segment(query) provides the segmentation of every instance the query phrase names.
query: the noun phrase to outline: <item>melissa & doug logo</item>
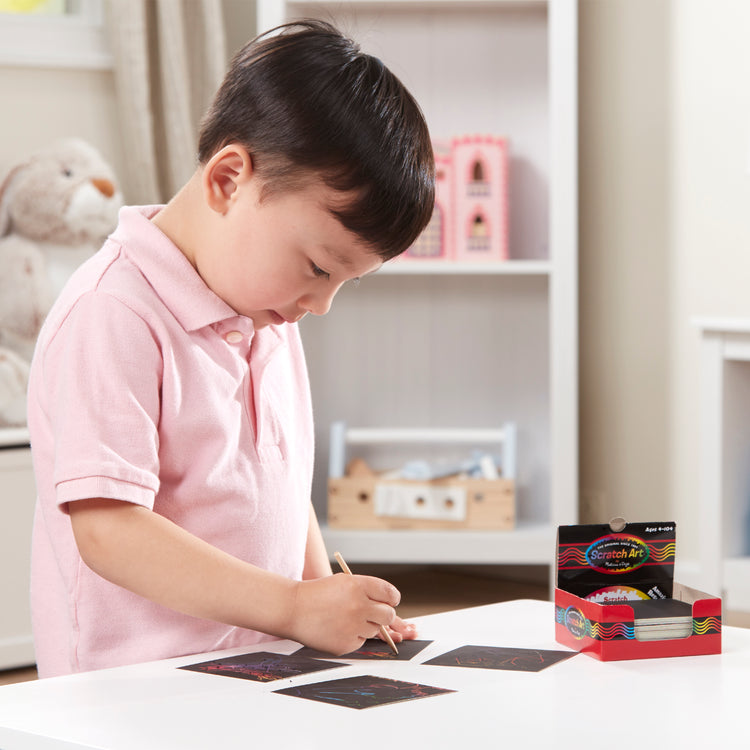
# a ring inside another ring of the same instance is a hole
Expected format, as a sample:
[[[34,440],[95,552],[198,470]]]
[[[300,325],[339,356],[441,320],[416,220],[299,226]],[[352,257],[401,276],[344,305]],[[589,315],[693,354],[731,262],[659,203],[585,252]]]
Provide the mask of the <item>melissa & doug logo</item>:
[[[650,553],[648,545],[638,537],[626,534],[611,534],[595,540],[587,549],[585,555],[588,566],[603,573],[614,574],[627,573],[640,567],[649,559]]]

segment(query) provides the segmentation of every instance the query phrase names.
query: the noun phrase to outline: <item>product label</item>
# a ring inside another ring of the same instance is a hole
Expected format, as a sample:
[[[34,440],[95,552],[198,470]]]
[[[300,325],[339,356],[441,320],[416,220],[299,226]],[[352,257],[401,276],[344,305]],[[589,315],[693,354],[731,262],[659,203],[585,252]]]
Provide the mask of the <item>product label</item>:
[[[649,558],[649,547],[643,540],[635,536],[623,534],[613,534],[596,539],[588,548],[585,553],[586,562],[590,568],[606,573],[625,573],[635,570],[644,564]]]
[[[675,546],[675,524],[671,522],[631,523],[615,531],[607,524],[561,526],[558,530],[558,552],[557,571],[559,588],[581,597],[602,603],[648,598],[658,599],[671,597],[672,593]]]

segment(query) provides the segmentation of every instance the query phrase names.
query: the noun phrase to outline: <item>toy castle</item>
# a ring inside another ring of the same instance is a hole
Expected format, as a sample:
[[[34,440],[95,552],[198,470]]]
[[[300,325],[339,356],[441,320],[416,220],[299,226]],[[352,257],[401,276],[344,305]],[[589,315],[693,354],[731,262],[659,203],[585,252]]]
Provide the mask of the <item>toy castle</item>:
[[[404,259],[440,259],[460,261],[502,261],[508,259],[507,172],[507,139],[495,136],[468,135],[452,138],[450,144],[435,144],[436,180],[435,207],[431,221],[412,247],[403,254]]]

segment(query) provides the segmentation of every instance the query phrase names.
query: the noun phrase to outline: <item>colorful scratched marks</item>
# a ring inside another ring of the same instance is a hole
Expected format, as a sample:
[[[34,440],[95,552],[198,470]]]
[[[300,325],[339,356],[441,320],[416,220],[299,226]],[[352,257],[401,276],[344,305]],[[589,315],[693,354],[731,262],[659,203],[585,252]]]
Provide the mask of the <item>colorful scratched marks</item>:
[[[534,672],[538,672],[556,663],[576,655],[575,651],[540,650],[532,649],[497,647],[468,645],[456,649],[424,662],[424,664],[433,665]]]
[[[327,653],[315,650],[308,647],[303,647],[295,652],[295,655],[317,658],[321,657],[348,660],[384,660],[401,661],[410,660],[432,642],[428,640],[405,640],[398,644],[399,653],[395,654],[385,642],[379,639],[367,639],[358,650],[338,657],[332,657]]]
[[[242,655],[228,657],[180,667],[185,670],[233,677],[260,682],[268,682],[280,679],[290,678],[309,673],[334,668],[342,668],[342,663],[309,658],[302,656],[281,654],[261,651]]]
[[[275,693],[357,709],[363,709],[386,704],[414,700],[454,692],[456,691],[412,682],[408,682],[371,675],[363,675],[347,678],[291,687],[273,691]]]

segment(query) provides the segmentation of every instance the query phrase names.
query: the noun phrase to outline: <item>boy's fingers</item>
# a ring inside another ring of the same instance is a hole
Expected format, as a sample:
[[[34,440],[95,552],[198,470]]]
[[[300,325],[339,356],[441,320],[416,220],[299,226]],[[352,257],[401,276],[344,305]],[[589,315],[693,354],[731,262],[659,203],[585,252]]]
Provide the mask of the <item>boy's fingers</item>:
[[[368,615],[368,621],[379,627],[382,626],[388,626],[393,622],[396,617],[396,612],[391,606],[374,602]]]
[[[382,579],[368,576],[360,576],[365,585],[365,592],[370,599],[390,605],[392,607],[397,607],[400,602],[401,596],[399,591],[393,585]]]

